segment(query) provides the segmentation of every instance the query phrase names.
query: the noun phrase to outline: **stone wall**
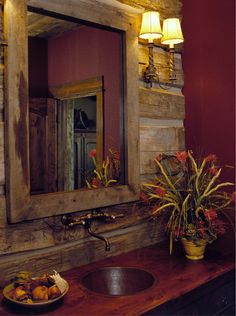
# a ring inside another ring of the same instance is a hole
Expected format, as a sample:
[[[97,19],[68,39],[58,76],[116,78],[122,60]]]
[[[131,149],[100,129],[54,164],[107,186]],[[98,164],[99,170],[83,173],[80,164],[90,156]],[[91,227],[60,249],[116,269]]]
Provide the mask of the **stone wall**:
[[[28,270],[40,272],[50,269],[56,269],[60,271],[101,259],[107,256],[112,256],[161,241],[164,237],[164,218],[156,222],[146,221],[149,215],[145,207],[139,203],[133,203],[111,207],[113,212],[127,215],[113,223],[106,224],[94,223],[94,229],[97,233],[101,233],[111,241],[111,252],[105,252],[103,242],[88,236],[83,227],[77,227],[73,229],[62,226],[59,216],[15,224],[8,224],[6,218],[5,194],[4,129],[4,51],[7,47],[4,42],[2,26],[3,1],[0,1],[0,39],[1,43],[0,50],[0,266],[1,270],[0,285],[2,285],[19,270]],[[173,152],[184,148],[184,131],[183,127],[184,111],[184,98],[181,92],[183,81],[181,54],[175,54],[177,73],[177,85],[168,90],[163,90],[156,86],[148,90],[142,80],[142,72],[148,59],[148,51],[146,46],[140,43],[139,50],[139,58],[140,78],[136,78],[140,83],[139,91],[140,111],[140,155],[141,159],[140,172],[141,181],[154,173],[153,158],[160,152]],[[181,16],[181,0],[155,0],[150,1],[122,0],[121,2],[135,7],[159,10],[163,17]],[[157,45],[154,49],[155,63],[162,77],[166,78],[167,51]]]

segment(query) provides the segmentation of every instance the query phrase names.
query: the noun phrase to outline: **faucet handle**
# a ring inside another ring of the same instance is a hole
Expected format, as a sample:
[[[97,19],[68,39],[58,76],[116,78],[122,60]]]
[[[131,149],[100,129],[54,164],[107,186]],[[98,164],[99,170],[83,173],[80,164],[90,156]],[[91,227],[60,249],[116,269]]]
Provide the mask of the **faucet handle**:
[[[61,218],[61,223],[64,225],[71,225],[69,224],[73,221],[73,217],[70,215],[63,215]]]
[[[62,224],[67,226],[72,227],[76,225],[85,225],[85,216],[78,217],[74,217],[70,215],[63,215],[61,219]]]
[[[109,216],[109,217],[114,220],[116,220],[118,218],[123,218],[124,216],[124,214],[120,214],[114,215],[115,214]]]

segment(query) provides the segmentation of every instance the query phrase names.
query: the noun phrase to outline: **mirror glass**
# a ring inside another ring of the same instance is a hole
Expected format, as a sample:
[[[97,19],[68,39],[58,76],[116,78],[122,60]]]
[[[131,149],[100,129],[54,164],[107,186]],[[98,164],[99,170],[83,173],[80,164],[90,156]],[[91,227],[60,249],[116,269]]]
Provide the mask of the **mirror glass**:
[[[41,14],[28,10],[28,61],[29,85],[30,167],[30,193],[33,194],[90,189],[125,183],[124,179],[123,118],[123,51],[122,42],[123,32],[112,29],[103,28],[78,21]]]

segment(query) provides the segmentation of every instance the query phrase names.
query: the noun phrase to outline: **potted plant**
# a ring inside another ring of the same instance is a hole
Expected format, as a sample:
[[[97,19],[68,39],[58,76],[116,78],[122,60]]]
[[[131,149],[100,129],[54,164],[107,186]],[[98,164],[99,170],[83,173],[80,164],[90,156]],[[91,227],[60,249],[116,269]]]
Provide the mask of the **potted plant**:
[[[224,210],[230,207],[233,198],[235,198],[235,193],[229,194],[221,189],[228,186],[232,186],[235,184],[228,182],[221,182],[219,178],[221,173],[222,169],[217,167],[217,160],[215,155],[210,155],[202,159],[196,159],[190,150],[186,151],[178,152],[174,155],[161,154],[154,160],[157,167],[157,172],[153,183],[144,183],[142,186],[141,199],[153,206],[152,213],[152,217],[156,218],[160,214],[164,212],[168,214],[168,219],[166,229],[170,236],[170,254],[172,253],[173,241],[181,240],[187,253],[186,256],[190,259],[199,259],[203,258],[203,254],[207,243],[211,243],[221,234],[225,233],[226,222],[219,218],[220,213],[225,214]],[[189,250],[193,250],[194,254],[189,254]]]
[[[96,149],[94,149],[89,152],[89,156],[92,160],[94,166],[93,173],[90,177],[86,179],[86,183],[89,190],[90,189],[105,187],[108,187],[119,183],[120,171],[120,157],[119,153],[109,148],[109,152],[105,160],[101,163],[97,162],[96,155],[97,154]]]

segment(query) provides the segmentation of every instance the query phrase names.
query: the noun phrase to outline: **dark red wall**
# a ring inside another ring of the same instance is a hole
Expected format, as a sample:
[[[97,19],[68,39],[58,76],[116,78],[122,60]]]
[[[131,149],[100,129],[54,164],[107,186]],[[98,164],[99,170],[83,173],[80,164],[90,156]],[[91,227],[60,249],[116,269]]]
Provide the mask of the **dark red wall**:
[[[29,47],[28,55],[29,83],[29,95],[32,97],[48,97],[48,53],[47,40],[39,38],[29,37],[28,45]]]
[[[79,80],[87,79],[99,76],[104,76],[104,119],[105,145],[106,151],[110,148],[120,151],[120,112],[121,90],[121,69],[122,64],[121,55],[121,49],[122,39],[121,34],[101,29],[84,26],[66,33],[59,37],[48,40],[48,77],[49,87]]]
[[[222,1],[218,0],[183,0],[183,30],[185,38],[183,60],[185,83],[184,91],[186,106],[186,118],[185,122],[186,136],[186,147],[193,150],[196,154],[203,154],[214,153],[218,156],[221,163],[226,164],[235,165],[235,15],[235,0],[229,0]],[[223,177],[229,180],[234,181],[235,170],[229,168]]]

